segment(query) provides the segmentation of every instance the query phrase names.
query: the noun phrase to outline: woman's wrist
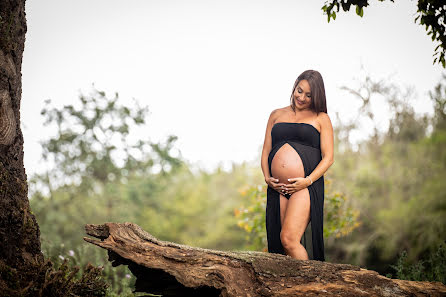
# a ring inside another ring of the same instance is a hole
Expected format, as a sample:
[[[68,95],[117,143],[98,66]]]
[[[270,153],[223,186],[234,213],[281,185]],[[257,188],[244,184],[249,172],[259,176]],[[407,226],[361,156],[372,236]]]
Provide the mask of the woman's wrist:
[[[308,186],[311,185],[312,185],[313,181],[309,175],[305,177],[307,178],[305,179],[307,179],[309,183]]]

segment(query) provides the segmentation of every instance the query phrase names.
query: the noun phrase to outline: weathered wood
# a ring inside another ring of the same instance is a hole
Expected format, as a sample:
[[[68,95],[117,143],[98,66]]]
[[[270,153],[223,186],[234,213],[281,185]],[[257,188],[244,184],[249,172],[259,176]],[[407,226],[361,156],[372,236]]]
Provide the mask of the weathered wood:
[[[312,260],[305,261],[278,254],[248,251],[222,251],[200,248],[159,240],[133,223],[106,223],[102,225],[86,224],[86,233],[102,240],[84,237],[85,241],[107,249],[112,266],[127,265],[136,277],[135,291],[172,296],[320,296],[446,296],[446,286],[438,282],[421,282],[390,279],[380,275],[374,271],[347,264],[337,264]]]
[[[12,107],[11,103],[11,99],[7,90],[0,90],[0,144],[6,145],[10,145],[13,141],[16,134],[16,121]],[[1,49],[0,52],[0,64],[1,62]]]

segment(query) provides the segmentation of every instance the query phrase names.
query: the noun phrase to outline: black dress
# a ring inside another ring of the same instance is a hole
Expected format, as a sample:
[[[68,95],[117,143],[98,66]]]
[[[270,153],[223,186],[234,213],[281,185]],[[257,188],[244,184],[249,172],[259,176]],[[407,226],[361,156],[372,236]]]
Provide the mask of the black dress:
[[[304,123],[280,122],[273,125],[271,130],[272,144],[272,148],[268,158],[269,171],[271,177],[271,164],[274,156],[281,146],[287,143],[296,150],[302,161],[306,177],[313,171],[322,159],[320,147],[320,134],[318,130],[310,124]],[[301,243],[307,251],[310,260],[314,260],[325,261],[323,234],[323,217],[324,195],[324,177],[322,176],[308,187],[310,199],[310,221],[301,239]],[[286,255],[280,239],[281,226],[280,213],[280,193],[268,186],[267,191],[266,220],[266,225],[268,248],[268,252]]]

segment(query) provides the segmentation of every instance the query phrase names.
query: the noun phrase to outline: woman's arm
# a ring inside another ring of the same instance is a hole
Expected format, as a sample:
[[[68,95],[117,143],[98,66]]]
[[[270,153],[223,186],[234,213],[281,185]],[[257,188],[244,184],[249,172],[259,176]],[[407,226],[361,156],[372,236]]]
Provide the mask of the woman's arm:
[[[270,115],[267,124],[265,136],[264,141],[261,158],[261,168],[266,182],[271,176],[269,174],[268,156],[272,148],[271,131],[274,122],[275,114],[277,113],[276,110],[273,110]]]
[[[320,145],[321,149],[322,159],[317,166],[309,176],[310,179],[314,182],[320,178],[328,169],[334,162],[334,146],[333,129],[330,118],[327,113],[321,112],[318,117],[321,126],[320,141]],[[312,182],[307,178],[309,186]]]

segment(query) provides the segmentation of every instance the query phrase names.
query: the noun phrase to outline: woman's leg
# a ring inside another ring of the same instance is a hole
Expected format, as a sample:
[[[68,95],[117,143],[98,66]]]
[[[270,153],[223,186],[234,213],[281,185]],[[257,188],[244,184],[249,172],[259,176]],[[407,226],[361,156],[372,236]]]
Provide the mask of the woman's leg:
[[[280,237],[286,253],[293,258],[303,260],[308,260],[309,258],[306,250],[300,242],[302,236],[310,220],[310,198],[308,189],[306,188],[292,194],[287,204],[286,208],[285,217],[282,226]]]
[[[288,201],[289,201],[284,195],[280,194],[280,214],[281,226],[283,226],[284,222],[285,215],[287,207]]]

